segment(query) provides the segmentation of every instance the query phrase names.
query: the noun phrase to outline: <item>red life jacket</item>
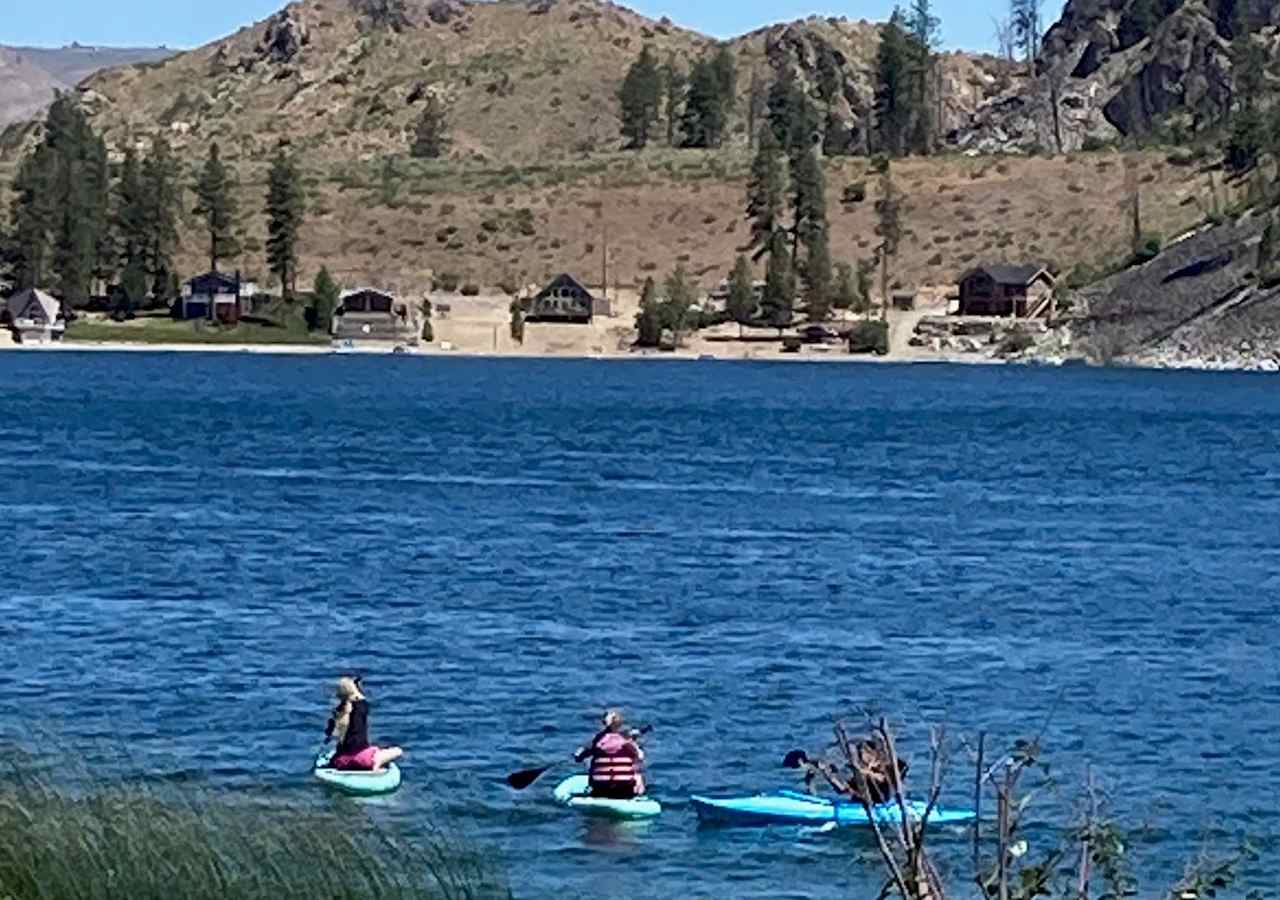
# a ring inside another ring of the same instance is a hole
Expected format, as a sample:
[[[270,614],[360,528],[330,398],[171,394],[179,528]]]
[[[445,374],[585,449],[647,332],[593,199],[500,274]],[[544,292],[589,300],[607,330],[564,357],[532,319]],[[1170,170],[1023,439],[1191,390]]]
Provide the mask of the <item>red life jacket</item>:
[[[594,784],[614,786],[636,783],[639,758],[638,748],[627,738],[614,732],[606,732],[598,737],[592,744],[589,771],[589,783]]]

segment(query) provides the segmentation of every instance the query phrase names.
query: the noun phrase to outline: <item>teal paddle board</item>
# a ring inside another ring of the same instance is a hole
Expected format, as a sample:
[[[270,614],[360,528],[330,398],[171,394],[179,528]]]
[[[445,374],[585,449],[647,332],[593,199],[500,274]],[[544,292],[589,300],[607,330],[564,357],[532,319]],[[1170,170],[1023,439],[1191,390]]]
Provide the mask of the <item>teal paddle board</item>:
[[[322,783],[352,796],[373,796],[390,793],[399,788],[402,778],[400,768],[394,763],[389,763],[382,771],[339,770],[328,767],[334,751],[324,750],[317,757],[313,771],[313,776]]]
[[[554,790],[553,794],[557,803],[585,814],[621,820],[641,820],[654,818],[661,813],[662,808],[659,802],[646,796],[625,800],[592,797],[589,792],[589,784],[587,775],[576,775],[565,779]]]
[[[691,802],[700,820],[710,824],[747,826],[770,825],[799,825],[849,827],[870,827],[871,820],[862,804],[849,801],[834,801],[793,791],[781,791],[744,797],[715,798],[693,795]],[[974,821],[975,815],[971,810],[935,808],[930,814],[930,822],[936,824],[963,824]],[[901,822],[901,811],[896,804],[886,804],[873,808],[875,819],[882,824],[896,824]],[[925,812],[926,804],[921,802],[906,803],[910,815],[918,818]]]

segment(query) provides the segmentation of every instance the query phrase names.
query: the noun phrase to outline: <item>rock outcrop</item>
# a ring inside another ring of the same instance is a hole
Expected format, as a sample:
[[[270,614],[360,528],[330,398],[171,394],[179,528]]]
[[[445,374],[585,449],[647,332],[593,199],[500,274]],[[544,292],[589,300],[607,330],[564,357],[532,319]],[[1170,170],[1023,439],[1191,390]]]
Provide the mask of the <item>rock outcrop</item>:
[[[812,18],[802,21],[771,27],[763,31],[763,50],[772,78],[785,72],[801,86],[816,110],[821,111],[823,148],[828,155],[861,154],[869,153],[874,122],[875,88],[875,58],[879,40],[879,28],[868,23]],[[942,132],[948,132],[967,122],[982,104],[996,95],[1009,78],[1010,65],[998,59],[971,54],[951,53],[940,57]]]
[[[276,63],[290,63],[310,41],[310,31],[306,22],[296,10],[289,7],[273,16],[266,22],[260,49],[265,57]]]
[[[1257,269],[1258,249],[1266,217],[1251,214],[1239,220],[1200,230],[1174,243],[1151,262],[1121,272],[1078,292],[1074,297],[1076,318],[1070,328],[1093,360],[1168,367],[1280,369],[1280,285],[1261,283]]]
[[[1236,29],[1243,25],[1276,57],[1276,27],[1280,22],[1280,6],[1260,0],[1176,0],[1160,4],[1147,0],[1070,0],[1060,21],[1046,34],[1034,77],[1025,73],[1006,93],[983,106],[949,135],[953,145],[987,151],[1076,150],[1092,141],[1109,142],[1125,136],[1146,136],[1166,126],[1192,131],[1222,122],[1233,103],[1231,42]]]

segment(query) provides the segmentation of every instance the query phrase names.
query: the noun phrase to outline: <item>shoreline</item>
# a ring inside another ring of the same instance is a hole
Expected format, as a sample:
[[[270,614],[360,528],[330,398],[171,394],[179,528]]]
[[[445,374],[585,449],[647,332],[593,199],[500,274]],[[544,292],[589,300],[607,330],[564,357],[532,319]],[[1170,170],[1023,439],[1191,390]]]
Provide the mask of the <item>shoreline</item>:
[[[1109,368],[1148,371],[1274,374],[1280,373],[1280,364],[1273,360],[1260,360],[1255,363],[1231,362],[1219,359],[1154,360],[1126,359],[1109,366],[1092,363],[1082,357],[1034,357],[1003,359],[973,354],[901,355],[848,354],[840,352],[756,355],[722,355],[688,352],[585,353],[489,352],[463,349],[411,348],[395,354],[391,347],[370,345],[336,348],[330,345],[281,343],[277,344],[223,344],[190,342],[152,343],[124,341],[72,341],[38,345],[0,344],[0,352],[36,353],[46,351],[58,353],[198,353],[297,356],[402,356],[424,358],[626,361],[678,361],[687,362],[815,364],[1009,366],[1036,368]]]

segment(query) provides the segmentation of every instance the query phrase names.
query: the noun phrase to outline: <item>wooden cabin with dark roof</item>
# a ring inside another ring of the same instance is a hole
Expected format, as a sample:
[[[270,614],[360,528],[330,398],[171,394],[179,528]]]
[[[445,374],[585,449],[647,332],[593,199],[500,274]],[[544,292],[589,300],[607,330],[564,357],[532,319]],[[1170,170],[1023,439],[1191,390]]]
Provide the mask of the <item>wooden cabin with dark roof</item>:
[[[61,341],[66,328],[66,320],[61,302],[50,294],[37,289],[29,289],[13,294],[0,309],[3,314],[3,324],[12,330],[15,339],[24,344],[39,344]]]
[[[203,319],[229,325],[237,323],[246,311],[244,305],[247,300],[239,274],[231,275],[215,271],[210,271],[194,278],[187,282],[176,311],[183,320]]]
[[[336,341],[383,341],[415,345],[419,342],[421,331],[417,314],[408,303],[382,291],[370,288],[362,288],[344,293],[333,320],[332,335]]]
[[[1057,280],[1044,266],[1030,265],[989,265],[971,269],[959,279],[959,315],[1019,318],[1045,318],[1051,316],[1053,292]]]
[[[567,274],[560,274],[529,302],[529,307],[524,321],[535,323],[590,324],[596,311],[596,299],[579,281]]]

